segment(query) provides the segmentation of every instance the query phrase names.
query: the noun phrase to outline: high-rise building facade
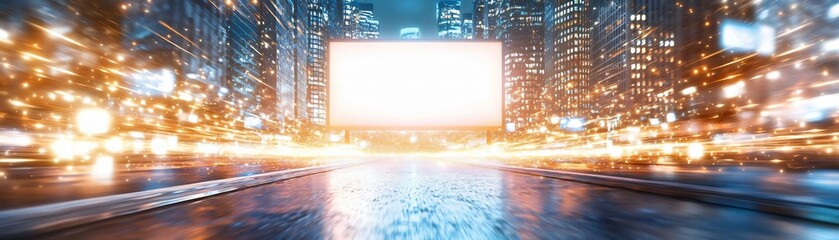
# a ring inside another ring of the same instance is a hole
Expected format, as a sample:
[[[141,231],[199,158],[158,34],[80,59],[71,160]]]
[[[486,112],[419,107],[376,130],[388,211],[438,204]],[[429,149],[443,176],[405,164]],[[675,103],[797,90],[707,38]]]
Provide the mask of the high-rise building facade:
[[[459,0],[437,0],[437,13],[438,37],[444,39],[458,39],[462,38],[461,1]]]
[[[308,85],[307,80],[308,74],[307,67],[308,39],[307,4],[306,0],[256,1],[239,0],[226,2],[227,58],[227,80],[225,86],[228,92],[226,98],[238,109],[239,115],[234,118],[242,119],[246,128],[279,132],[285,131],[298,121],[305,121],[308,117],[306,106]]]
[[[335,21],[341,21],[341,17],[336,15],[340,6],[339,2],[335,0],[308,0],[307,7],[308,16],[307,17],[308,26],[307,39],[308,52],[307,65],[308,70],[307,105],[307,112],[311,122],[320,125],[326,125],[326,99],[327,95],[326,80],[326,72],[327,64],[326,59],[327,41],[334,33]]]
[[[462,29],[462,38],[465,39],[475,39],[473,15],[472,13],[465,13],[464,15],[463,13],[462,25],[461,23]]]
[[[306,112],[311,122],[320,125],[325,125],[326,121],[326,64],[325,58],[326,54],[327,29],[328,25],[327,21],[328,13],[323,1],[317,0],[309,0],[307,3],[307,16],[306,20],[308,25],[307,38],[307,44],[308,50],[306,67],[308,72],[306,94]]]
[[[592,42],[592,72],[591,79],[596,83],[594,93],[598,98],[596,108],[600,117],[606,122],[607,128],[617,127],[622,124],[645,125],[659,121],[673,111],[674,84],[680,76],[678,72],[679,56],[679,42],[678,35],[680,19],[676,1],[670,0],[596,0],[591,2],[593,19]]]
[[[226,25],[228,38],[227,45],[226,63],[227,69],[227,79],[224,85],[229,91],[229,101],[233,103],[241,112],[239,118],[256,118],[256,101],[255,95],[256,89],[261,79],[258,59],[259,53],[258,49],[260,40],[259,30],[257,24],[257,18],[260,12],[258,5],[254,4],[247,0],[234,0],[228,4]]]
[[[272,1],[256,1],[239,0],[227,2],[226,28],[227,36],[227,80],[225,86],[228,92],[227,97],[230,103],[236,106],[240,113],[236,118],[243,119],[246,128],[280,132],[294,121],[305,120],[308,114],[306,110],[307,72],[308,39],[306,34],[308,29],[306,1],[302,0]]]
[[[380,34],[379,26],[379,22],[374,15],[374,5],[370,3],[364,3],[353,0],[343,0],[343,29],[345,38],[352,39],[378,39]]]
[[[258,123],[259,129],[274,132],[278,132],[282,130],[283,115],[280,111],[279,84],[279,79],[277,74],[279,67],[278,34],[277,21],[279,20],[273,17],[280,13],[280,9],[264,4],[255,4],[258,13],[253,18],[257,28],[258,42],[253,47],[257,49],[259,54],[255,55],[257,70],[258,71],[254,76],[257,81],[255,92],[250,95],[253,101],[255,115],[257,118],[249,117],[245,123],[249,128],[256,128],[250,124]]]
[[[479,39],[498,39],[498,33],[496,30],[499,23],[500,0],[473,0],[473,24],[474,38]]]
[[[402,28],[400,31],[400,39],[419,39],[420,37],[420,29],[416,27],[411,27],[407,28]]]
[[[706,1],[700,0],[686,0],[680,6],[682,25],[681,37],[682,41],[681,53],[682,65],[681,79],[677,81],[675,88],[675,98],[676,102],[675,113],[676,118],[711,119],[724,119],[736,114],[736,99],[726,99],[723,93],[723,89],[755,74],[754,70],[762,68],[761,57],[750,53],[739,53],[726,50],[722,43],[722,32],[724,25],[732,22],[745,23],[755,23],[755,8],[752,0]],[[761,86],[751,86],[755,89]]]
[[[278,97],[279,119],[283,121],[305,121],[309,115],[306,108],[308,100],[306,93],[308,86],[307,78],[312,73],[306,70],[308,52],[312,49],[308,48],[308,34],[309,24],[306,20],[308,16],[306,0],[286,0],[267,5],[269,10],[276,9],[270,15],[269,21],[276,26],[276,46],[277,55],[276,60],[276,89]]]
[[[504,0],[499,2],[498,13],[497,36],[502,42],[504,67],[503,72],[505,83],[505,121],[508,131],[523,130],[534,126],[541,121],[542,105],[542,98],[544,83],[544,0]]]
[[[545,110],[548,117],[592,119],[593,107],[592,96],[591,92],[593,87],[589,78],[591,67],[590,55],[591,51],[591,25],[589,0],[547,0],[545,14],[546,28],[545,48],[546,54],[545,77],[546,81],[545,90]]]
[[[486,0],[486,11],[484,19],[485,23],[485,36],[487,36],[487,39],[498,39],[498,26],[499,22],[500,6],[501,0]]]
[[[474,38],[477,39],[487,39],[488,32],[487,30],[488,26],[487,17],[487,0],[473,0],[473,12]]]
[[[356,3],[356,18],[358,22],[358,27],[356,31],[358,31],[358,39],[378,39],[380,35],[379,25],[379,21],[375,19],[374,14],[374,5],[370,3]]]
[[[226,71],[227,35],[226,23],[227,15],[224,5],[217,5],[222,2],[204,1],[156,1],[150,4],[144,4],[139,1],[133,1],[132,7],[128,7],[124,10],[126,18],[122,23],[122,29],[126,36],[123,44],[135,55],[148,57],[135,59],[137,67],[149,69],[164,68],[171,68],[177,75],[221,86],[225,80]],[[188,28],[192,31],[180,31]]]
[[[311,122],[318,125],[325,125],[327,112],[326,106],[327,100],[326,71],[328,63],[325,58],[328,46],[327,41],[331,39],[379,39],[379,22],[375,19],[373,4],[352,0],[308,0],[307,10],[308,14],[307,20],[308,26],[308,57],[307,61],[308,77],[308,87],[305,95],[308,101],[306,108]]]
[[[342,2],[341,9],[342,13],[341,15],[342,21],[342,25],[344,38],[349,39],[356,39],[358,34],[358,24],[356,4],[357,0],[338,0]]]
[[[59,86],[82,96],[89,96],[91,101],[109,103],[104,108],[112,113],[114,118],[127,124],[114,127],[114,131],[157,131],[183,134],[182,139],[187,141],[204,136],[208,139],[233,138],[235,134],[243,133],[242,128],[280,133],[284,120],[301,117],[293,107],[305,102],[306,51],[305,36],[305,11],[301,11],[297,0],[250,1],[198,0],[168,1],[124,0],[55,0],[51,1],[20,1],[22,18],[34,25],[59,24],[63,32],[75,42],[58,41],[36,35],[30,37],[42,52],[26,50],[44,56],[64,55],[52,61],[65,72],[76,72],[62,77],[77,86]],[[296,98],[295,89],[302,82],[303,98]],[[133,103],[140,102],[156,107],[154,112]],[[26,34],[39,34],[45,31],[25,30]],[[73,61],[72,65],[64,65],[64,59]],[[40,41],[36,39],[50,39],[49,43]],[[29,18],[30,11],[38,18]],[[10,16],[17,18],[17,13]]]

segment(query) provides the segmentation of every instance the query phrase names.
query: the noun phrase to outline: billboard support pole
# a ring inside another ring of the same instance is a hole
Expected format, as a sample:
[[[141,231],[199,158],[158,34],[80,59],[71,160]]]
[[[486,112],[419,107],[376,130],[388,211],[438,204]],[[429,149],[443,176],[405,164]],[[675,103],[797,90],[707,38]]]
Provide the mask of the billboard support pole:
[[[350,132],[349,130],[345,130],[344,133],[344,143],[346,144],[350,144],[351,142]]]

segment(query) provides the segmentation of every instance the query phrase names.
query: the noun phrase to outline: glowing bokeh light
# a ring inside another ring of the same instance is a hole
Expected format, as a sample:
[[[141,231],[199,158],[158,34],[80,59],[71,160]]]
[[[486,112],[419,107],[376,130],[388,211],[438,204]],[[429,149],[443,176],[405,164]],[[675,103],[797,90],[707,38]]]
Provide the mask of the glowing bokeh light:
[[[692,159],[700,159],[704,156],[705,152],[704,147],[701,143],[691,143],[688,147],[688,157]]]
[[[78,130],[82,133],[93,135],[107,133],[111,128],[112,117],[111,117],[110,113],[105,110],[101,109],[97,109],[85,109],[78,112],[76,118],[76,122]]]

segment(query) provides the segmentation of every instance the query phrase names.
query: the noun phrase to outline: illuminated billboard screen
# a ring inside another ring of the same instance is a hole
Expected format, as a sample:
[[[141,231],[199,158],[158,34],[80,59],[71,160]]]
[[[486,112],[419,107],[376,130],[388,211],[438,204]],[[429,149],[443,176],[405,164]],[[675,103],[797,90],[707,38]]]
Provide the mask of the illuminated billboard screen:
[[[503,114],[502,52],[501,42],[459,41],[335,41],[329,43],[328,88],[328,125],[331,129],[364,130],[390,129],[395,130],[430,129],[483,129],[498,128],[502,126]]]

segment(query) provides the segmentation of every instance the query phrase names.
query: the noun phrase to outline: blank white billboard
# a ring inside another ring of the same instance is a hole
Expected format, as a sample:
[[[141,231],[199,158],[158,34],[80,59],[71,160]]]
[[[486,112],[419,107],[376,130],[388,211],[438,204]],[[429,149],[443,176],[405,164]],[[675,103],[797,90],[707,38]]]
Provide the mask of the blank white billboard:
[[[374,41],[337,41],[329,43],[328,96],[328,126],[333,129],[373,130],[378,129],[483,129],[502,127],[503,115],[502,51],[501,42],[454,41],[440,42],[396,41],[392,42]]]

